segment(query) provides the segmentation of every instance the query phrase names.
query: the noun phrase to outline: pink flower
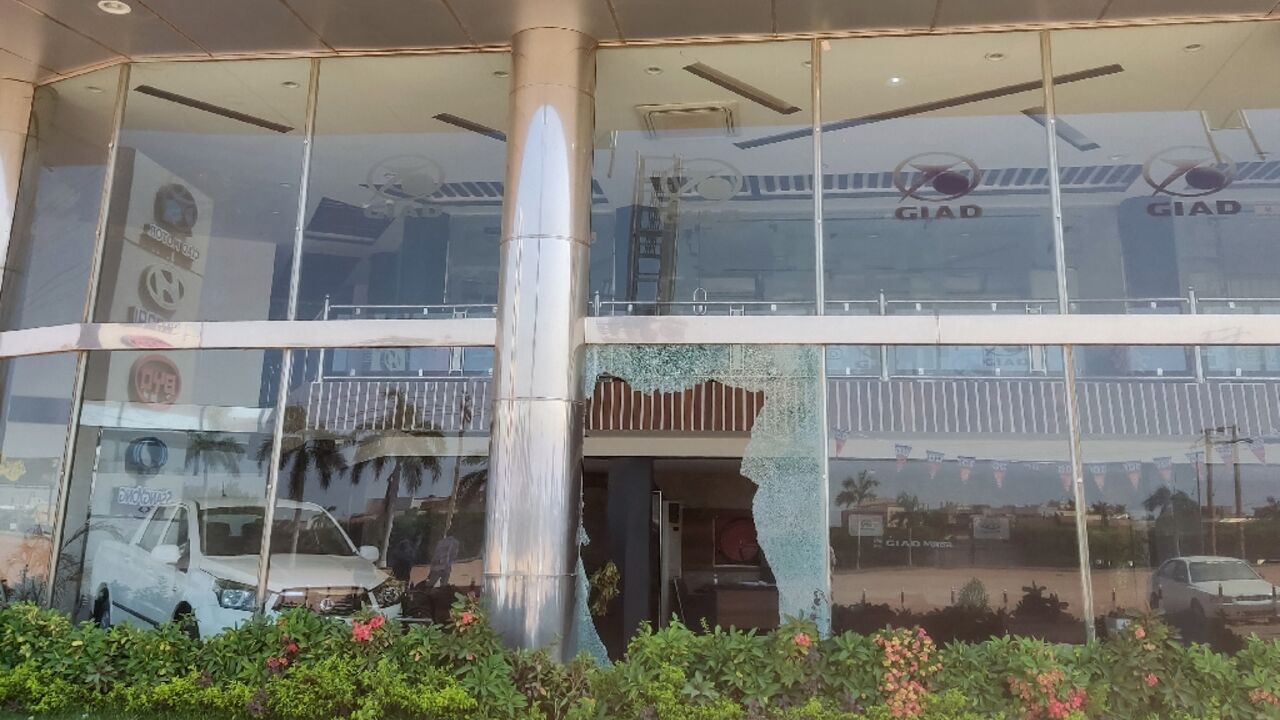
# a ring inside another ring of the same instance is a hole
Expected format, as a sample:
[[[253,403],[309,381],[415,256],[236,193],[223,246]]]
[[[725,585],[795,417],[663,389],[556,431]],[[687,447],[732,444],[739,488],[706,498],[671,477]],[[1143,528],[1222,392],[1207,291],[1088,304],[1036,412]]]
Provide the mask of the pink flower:
[[[1140,626],[1136,626],[1134,632],[1135,638],[1140,640],[1146,637],[1146,633],[1145,629]]]
[[[356,621],[352,627],[352,636],[355,641],[363,643],[368,642],[371,638],[372,629],[369,625]]]
[[[464,626],[470,625],[474,622],[475,618],[474,614],[469,611],[463,611],[460,616],[460,624]]]
[[[384,616],[380,615],[375,615],[368,621],[368,625],[371,629],[375,630],[383,626],[385,622]]]
[[[1144,679],[1145,684],[1149,687],[1153,687],[1158,684],[1159,680],[1157,676],[1153,673],[1148,673]]]
[[[299,646],[295,643],[291,642],[285,647],[285,651],[290,654],[296,654],[299,650]]]
[[[794,636],[794,643],[798,646],[805,649],[809,648],[811,646],[812,642],[811,638],[805,633],[799,633]]]

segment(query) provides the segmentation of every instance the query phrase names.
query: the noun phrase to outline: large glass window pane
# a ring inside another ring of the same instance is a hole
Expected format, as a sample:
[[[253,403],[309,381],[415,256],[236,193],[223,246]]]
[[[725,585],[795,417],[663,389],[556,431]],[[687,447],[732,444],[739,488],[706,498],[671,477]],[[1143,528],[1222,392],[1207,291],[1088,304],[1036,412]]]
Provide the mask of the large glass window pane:
[[[91,263],[102,202],[103,184],[120,68],[110,68],[36,88],[8,259],[4,267],[3,294],[0,298],[0,328],[13,329],[81,322],[83,318]]]
[[[1055,72],[1061,77],[1100,68],[1097,77],[1056,86],[1069,287],[1074,312],[1186,313],[1193,301],[1199,312],[1276,312],[1280,306],[1280,256],[1271,250],[1280,195],[1275,182],[1280,163],[1273,155],[1280,144],[1280,88],[1257,81],[1259,70],[1280,64],[1280,27],[1267,22],[1058,32],[1053,37]]]
[[[879,379],[847,376],[829,367],[828,398],[832,629],[869,632],[887,625],[925,627],[935,638],[976,640],[1009,633],[1077,643],[1086,636],[1070,477],[1070,459],[1060,347],[1032,348],[1057,369],[1037,378]]]
[[[1165,378],[1082,379],[1077,381],[1095,607],[1100,628],[1111,628],[1127,614],[1153,609],[1159,611],[1190,640],[1212,643],[1220,649],[1235,649],[1242,638],[1256,632],[1270,638],[1277,615],[1276,595],[1280,572],[1275,550],[1280,544],[1280,484],[1273,467],[1276,437],[1280,437],[1280,383],[1270,378],[1227,377],[1204,380]],[[1222,347],[1204,351],[1211,356],[1273,356],[1277,348]]]
[[[505,162],[510,57],[507,53],[439,56],[348,58],[322,61],[297,317],[301,319],[368,317],[409,318],[491,316],[497,296],[498,255]]]
[[[102,624],[150,625],[189,616],[188,629],[203,635],[215,634],[250,617],[254,612],[273,416],[281,355],[279,351],[96,352],[90,355],[53,598],[55,605],[78,619],[91,619]]]
[[[44,601],[51,556],[51,540],[60,474],[62,469],[77,357],[71,353],[51,356],[14,359],[0,364],[0,419],[0,524],[0,599]]]
[[[272,542],[268,608],[306,607],[325,615],[347,616],[365,606],[408,621],[443,622],[458,592],[481,592],[492,351],[487,348],[371,348],[297,352],[287,407]]]
[[[1038,37],[1034,33],[832,41],[822,60],[825,286],[827,311],[834,314],[973,313],[1018,314],[1056,312],[1057,294],[1047,170],[1047,145]]]
[[[595,311],[601,314],[813,314],[815,298],[812,181],[811,75],[809,43],[772,43],[722,46],[688,46],[601,50],[598,56],[596,144],[591,283]]]
[[[116,167],[95,320],[105,322],[283,319],[286,312],[302,158],[310,60],[289,60],[145,64],[132,66]]]

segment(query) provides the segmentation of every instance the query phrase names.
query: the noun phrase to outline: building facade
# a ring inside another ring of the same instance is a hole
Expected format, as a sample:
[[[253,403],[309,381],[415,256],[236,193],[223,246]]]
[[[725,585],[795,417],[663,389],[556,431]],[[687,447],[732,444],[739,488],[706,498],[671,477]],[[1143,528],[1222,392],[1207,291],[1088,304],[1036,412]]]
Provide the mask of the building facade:
[[[515,644],[614,654],[642,621],[768,627],[788,616],[812,616],[825,631],[927,621],[956,632],[1011,632],[1082,642],[1127,610],[1163,609],[1189,632],[1255,632],[1275,616],[1280,569],[1280,253],[1280,90],[1265,79],[1280,63],[1280,23],[1246,16],[956,28],[778,32],[769,35],[603,43],[590,24],[513,18],[509,43],[465,51],[340,51],[173,60],[141,57],[36,83],[6,81],[0,90],[8,233],[0,303],[0,577],[6,598],[31,599],[98,622],[153,624],[181,618],[205,636],[259,612],[301,606],[339,617],[370,605],[414,623],[438,620],[457,591],[483,594],[503,635]],[[741,32],[730,15],[693,16],[710,37]],[[618,596],[592,611],[587,600],[607,584]]]

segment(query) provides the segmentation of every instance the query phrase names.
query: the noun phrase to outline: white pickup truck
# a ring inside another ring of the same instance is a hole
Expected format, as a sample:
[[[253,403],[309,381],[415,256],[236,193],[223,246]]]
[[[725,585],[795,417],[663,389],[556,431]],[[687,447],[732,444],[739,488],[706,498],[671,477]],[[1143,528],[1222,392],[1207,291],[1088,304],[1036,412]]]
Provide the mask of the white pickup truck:
[[[93,555],[90,590],[93,594],[93,620],[103,627],[122,622],[146,626],[179,620],[191,635],[214,634],[252,617],[257,605],[256,589],[265,510],[263,499],[218,498],[162,504],[149,512],[129,542],[101,541]],[[266,613],[302,606],[321,614],[345,618],[366,606],[391,617],[399,616],[403,585],[376,565],[379,550],[370,546],[357,547],[327,511],[312,503],[279,500],[275,509]]]

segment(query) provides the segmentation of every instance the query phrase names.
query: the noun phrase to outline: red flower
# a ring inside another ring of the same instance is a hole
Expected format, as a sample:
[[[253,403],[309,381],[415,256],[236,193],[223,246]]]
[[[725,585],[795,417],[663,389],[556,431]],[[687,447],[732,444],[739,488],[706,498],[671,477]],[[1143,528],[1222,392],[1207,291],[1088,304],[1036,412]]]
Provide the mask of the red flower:
[[[372,628],[367,624],[355,620],[352,627],[352,636],[355,641],[361,643],[368,642],[371,638]]]
[[[295,654],[299,651],[299,647],[296,643],[290,642],[285,648],[286,653]]]
[[[806,649],[810,647],[812,643],[810,636],[806,633],[799,633],[795,635],[794,640],[795,644],[800,647]]]
[[[383,626],[385,622],[384,616],[380,615],[374,615],[368,622],[369,629],[375,630]]]
[[[474,623],[475,617],[473,613],[469,611],[465,611],[461,613],[459,621],[461,625],[466,626]]]
[[[1149,687],[1153,687],[1158,684],[1159,680],[1157,676],[1153,673],[1148,673],[1144,679],[1145,684]]]

